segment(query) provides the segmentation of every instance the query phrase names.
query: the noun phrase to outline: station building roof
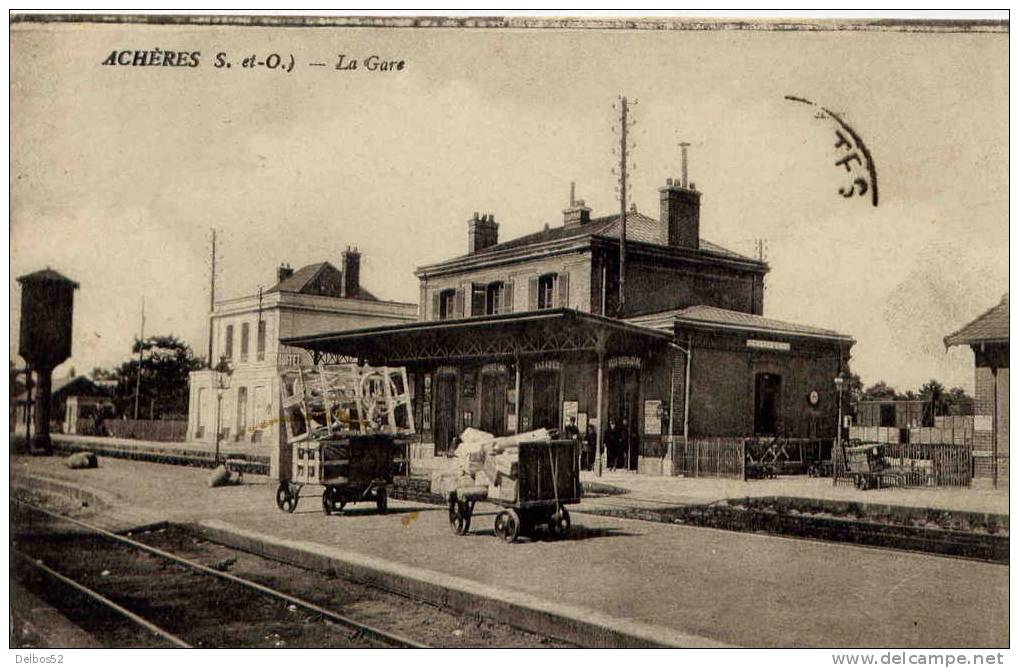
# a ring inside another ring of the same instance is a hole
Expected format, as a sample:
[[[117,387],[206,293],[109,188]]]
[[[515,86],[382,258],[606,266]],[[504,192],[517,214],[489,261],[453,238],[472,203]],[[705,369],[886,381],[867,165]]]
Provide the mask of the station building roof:
[[[632,324],[653,329],[672,332],[678,326],[719,330],[737,330],[764,334],[822,339],[851,344],[855,342],[852,337],[832,330],[782,321],[753,314],[703,305],[689,307],[632,317],[625,320]]]
[[[1009,296],[1007,292],[999,303],[957,331],[945,337],[944,342],[947,347],[958,345],[968,345],[984,343],[1007,343],[1009,339]]]

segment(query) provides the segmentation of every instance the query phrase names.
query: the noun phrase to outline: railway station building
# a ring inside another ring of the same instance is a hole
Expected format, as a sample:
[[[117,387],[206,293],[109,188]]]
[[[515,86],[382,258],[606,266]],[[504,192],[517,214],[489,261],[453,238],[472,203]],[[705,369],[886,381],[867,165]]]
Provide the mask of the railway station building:
[[[348,247],[342,254],[340,268],[327,261],[308,265],[296,270],[284,264],[276,270],[276,283],[263,292],[216,302],[210,317],[210,349],[212,361],[226,360],[231,371],[228,378],[210,368],[192,372],[189,377],[188,440],[212,443],[216,439],[217,423],[221,442],[226,447],[239,443],[264,447],[271,453],[276,451],[281,437],[279,372],[284,369],[312,362],[307,351],[279,343],[288,336],[415,321],[417,308],[414,304],[381,300],[361,284],[361,254],[357,249]]]
[[[415,270],[420,283],[419,321],[283,338],[285,344],[306,349],[319,361],[355,360],[375,365],[406,366],[410,378],[417,434],[411,455],[419,466],[450,451],[457,435],[470,426],[502,436],[543,427],[560,429],[575,419],[582,434],[590,423],[600,441],[611,419],[627,440],[625,467],[648,474],[673,475],[677,449],[698,438],[774,435],[808,438],[833,438],[838,420],[835,375],[847,369],[853,339],[833,331],[763,317],[766,263],[726,249],[701,237],[699,190],[670,179],[659,189],[660,211],[653,217],[632,209],[625,215],[594,217],[583,201],[570,201],[560,225],[500,243],[495,216],[475,214],[467,223],[467,253]]]

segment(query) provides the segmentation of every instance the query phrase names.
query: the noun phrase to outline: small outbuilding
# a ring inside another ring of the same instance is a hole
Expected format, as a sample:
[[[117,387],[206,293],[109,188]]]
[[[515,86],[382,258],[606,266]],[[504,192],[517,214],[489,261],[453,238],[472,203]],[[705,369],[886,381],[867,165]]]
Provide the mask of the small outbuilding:
[[[975,373],[974,430],[973,443],[974,475],[978,477],[991,478],[996,486],[1000,483],[1008,486],[1009,456],[1008,420],[1009,392],[1009,296],[1006,292],[999,303],[974,320],[943,339],[946,347],[968,345],[974,351]]]

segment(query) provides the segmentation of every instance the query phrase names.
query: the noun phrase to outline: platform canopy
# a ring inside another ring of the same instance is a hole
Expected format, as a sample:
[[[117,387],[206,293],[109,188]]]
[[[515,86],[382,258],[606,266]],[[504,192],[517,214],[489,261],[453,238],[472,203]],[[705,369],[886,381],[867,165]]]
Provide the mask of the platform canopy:
[[[357,358],[373,364],[404,365],[426,362],[544,356],[555,354],[601,352],[607,355],[642,355],[671,341],[673,335],[613,319],[568,309],[552,309],[534,312],[514,313],[462,319],[420,322],[284,338],[281,343],[311,351],[318,361],[331,362],[346,358]]]

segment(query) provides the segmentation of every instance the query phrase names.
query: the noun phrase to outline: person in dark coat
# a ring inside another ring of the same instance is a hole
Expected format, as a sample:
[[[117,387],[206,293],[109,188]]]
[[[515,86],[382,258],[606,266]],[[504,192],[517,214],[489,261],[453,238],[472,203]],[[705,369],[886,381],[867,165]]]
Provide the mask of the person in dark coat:
[[[585,433],[585,438],[583,444],[582,465],[584,470],[590,471],[594,469],[594,464],[596,456],[597,438],[597,433],[595,427],[588,421]]]
[[[623,439],[623,434],[614,418],[610,418],[605,434],[605,439],[608,464],[609,471],[613,471],[620,466],[620,457],[622,453]]]

